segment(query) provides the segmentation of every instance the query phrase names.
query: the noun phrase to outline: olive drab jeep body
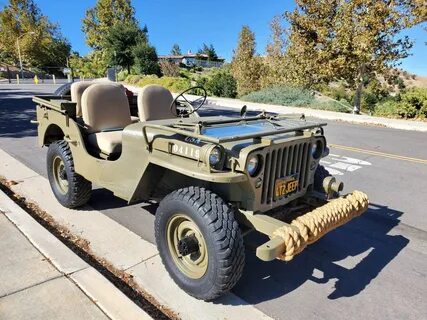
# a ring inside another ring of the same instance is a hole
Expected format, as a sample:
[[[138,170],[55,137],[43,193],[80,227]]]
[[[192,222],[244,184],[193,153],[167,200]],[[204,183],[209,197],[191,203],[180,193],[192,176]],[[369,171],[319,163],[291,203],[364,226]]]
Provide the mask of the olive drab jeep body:
[[[337,197],[344,186],[319,165],[319,160],[328,155],[327,143],[323,133],[324,123],[313,122],[293,116],[271,115],[264,112],[254,116],[247,116],[244,108],[240,117],[199,117],[198,110],[206,99],[206,94],[191,103],[184,93],[174,98],[165,88],[147,85],[137,97],[127,97],[121,85],[108,83],[78,83],[72,85],[72,96],[38,96],[33,99],[37,106],[38,142],[42,146],[49,146],[48,159],[48,175],[54,194],[65,207],[77,207],[89,200],[92,183],[110,190],[117,196],[129,202],[154,199],[159,201],[155,224],[156,240],[162,260],[171,276],[186,292],[200,299],[212,300],[233,287],[240,277],[244,260],[243,235],[254,229],[268,236],[269,240],[257,247],[256,254],[262,260],[282,259],[287,261],[329,231],[365,211],[368,204],[367,196],[358,191]],[[205,93],[202,88],[195,88],[200,92]]]

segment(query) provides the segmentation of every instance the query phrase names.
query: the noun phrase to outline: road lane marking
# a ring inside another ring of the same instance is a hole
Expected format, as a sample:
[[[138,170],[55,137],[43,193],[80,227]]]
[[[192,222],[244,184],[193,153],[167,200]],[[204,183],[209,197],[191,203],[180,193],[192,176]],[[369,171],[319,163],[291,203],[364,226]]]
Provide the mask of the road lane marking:
[[[332,144],[328,145],[332,148],[355,152],[362,153],[370,155],[384,157],[392,159],[405,161],[423,164],[427,164],[427,160],[423,159],[416,158],[403,156],[387,153],[376,151],[358,148],[340,145]]]
[[[334,154],[330,154],[325,158],[321,160],[320,159],[320,163],[325,166],[325,167],[331,174],[336,176],[340,175],[344,175],[345,172],[353,172],[362,168],[366,166],[370,166],[372,163],[362,160],[345,156],[342,156]]]

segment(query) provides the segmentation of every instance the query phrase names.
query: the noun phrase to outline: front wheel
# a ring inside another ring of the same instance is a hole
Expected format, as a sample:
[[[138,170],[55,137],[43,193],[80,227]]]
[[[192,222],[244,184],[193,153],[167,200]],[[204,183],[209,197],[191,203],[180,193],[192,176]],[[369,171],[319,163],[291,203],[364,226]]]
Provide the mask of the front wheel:
[[[56,141],[49,145],[47,156],[47,170],[49,182],[52,190],[56,198],[64,207],[71,208],[75,208],[83,205],[90,199],[92,187],[91,182],[75,172],[72,154],[67,142],[60,140],[61,141]]]
[[[161,201],[155,217],[155,233],[157,246],[164,265],[176,284],[189,294],[199,299],[207,301],[214,299],[233,288],[241,276],[243,270],[245,257],[243,241],[238,224],[234,217],[233,211],[220,197],[206,189],[197,187],[190,187],[175,191],[168,195]]]

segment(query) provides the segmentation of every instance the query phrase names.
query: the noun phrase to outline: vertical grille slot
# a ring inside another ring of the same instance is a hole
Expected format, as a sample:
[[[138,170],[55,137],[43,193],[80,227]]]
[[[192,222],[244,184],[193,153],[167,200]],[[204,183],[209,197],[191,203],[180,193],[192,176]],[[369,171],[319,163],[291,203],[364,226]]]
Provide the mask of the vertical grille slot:
[[[304,144],[301,144],[300,158],[299,156],[300,161],[299,168],[299,178],[298,191],[302,191],[301,190],[303,187],[303,183],[305,175],[305,163],[307,159],[307,143],[303,143]]]
[[[269,184],[270,165],[270,153],[267,153],[266,156],[264,170],[264,182],[262,192],[262,203],[266,203],[267,197],[267,187]]]
[[[277,157],[277,151],[275,150],[273,150],[271,154],[271,159],[270,164],[271,162],[270,175],[268,187],[267,198],[267,203],[269,203],[273,200],[275,183],[276,177],[276,171],[277,165],[276,167]]]
[[[283,153],[283,160],[281,172],[281,177],[284,177],[286,174],[288,161],[289,149],[288,147],[285,147]]]
[[[292,168],[293,160],[294,148],[295,148],[294,146],[290,146],[289,148],[288,163],[287,162],[286,176],[289,176],[291,172]]]
[[[306,188],[306,184],[307,180],[306,178],[308,173],[308,167],[309,163],[308,158],[310,154],[311,146],[311,144],[309,143],[305,143],[304,153],[303,158],[303,164],[301,173],[303,173],[302,179],[300,179],[300,182],[302,186],[302,188]]]
[[[300,145],[295,145],[295,149],[293,155],[292,169],[291,174],[295,174],[297,171],[298,165],[299,159],[300,161],[299,155]]]
[[[278,150],[276,170],[276,178],[278,178],[282,177],[282,173],[283,161],[284,148],[282,148]]]

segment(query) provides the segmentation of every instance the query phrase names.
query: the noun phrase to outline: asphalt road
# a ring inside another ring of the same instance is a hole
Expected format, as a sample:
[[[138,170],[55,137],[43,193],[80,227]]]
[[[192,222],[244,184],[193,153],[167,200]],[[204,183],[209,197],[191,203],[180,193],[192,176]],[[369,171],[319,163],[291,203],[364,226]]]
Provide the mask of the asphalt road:
[[[371,203],[369,210],[361,217],[330,233],[289,263],[277,261],[267,263],[259,260],[249,250],[244,276],[234,290],[235,293],[267,314],[278,319],[325,319],[338,318],[361,319],[425,319],[427,311],[427,220],[424,216],[427,212],[427,134],[369,126],[354,125],[340,122],[329,122],[325,132],[330,148],[330,155],[322,163],[345,183],[345,191],[361,189],[369,195]],[[37,172],[46,176],[45,159],[46,150],[36,146],[36,128],[28,122],[35,117],[34,106],[30,97],[35,94],[51,94],[57,86],[51,85],[18,85],[0,84],[0,147]],[[96,189],[90,202],[92,206],[147,240],[153,241],[154,205],[141,203],[130,206],[104,189]],[[236,111],[209,106],[204,110],[205,114],[231,114]]]

